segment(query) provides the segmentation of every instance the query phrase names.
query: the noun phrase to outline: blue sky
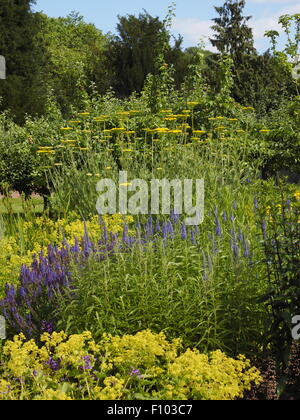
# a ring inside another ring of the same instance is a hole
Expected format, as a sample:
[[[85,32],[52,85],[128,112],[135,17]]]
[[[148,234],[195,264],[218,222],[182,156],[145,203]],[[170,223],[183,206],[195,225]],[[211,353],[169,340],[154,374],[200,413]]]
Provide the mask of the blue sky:
[[[118,19],[117,15],[136,14],[145,9],[152,15],[164,18],[171,0],[69,0],[38,0],[34,10],[43,11],[47,14],[55,17],[68,15],[72,11],[76,11],[83,15],[87,22],[92,22],[105,33],[110,32],[114,33]],[[203,39],[207,46],[211,49],[208,39],[211,34],[211,19],[216,16],[213,6],[219,6],[223,4],[225,0],[177,0],[176,17],[173,23],[173,32],[183,34],[185,47],[196,45],[200,39]],[[280,29],[277,24],[278,17],[284,14],[289,14],[300,13],[300,0],[248,0],[245,12],[253,17],[249,25],[253,27],[256,46],[260,51],[266,50],[269,45],[268,41],[263,36],[265,31],[271,29]]]

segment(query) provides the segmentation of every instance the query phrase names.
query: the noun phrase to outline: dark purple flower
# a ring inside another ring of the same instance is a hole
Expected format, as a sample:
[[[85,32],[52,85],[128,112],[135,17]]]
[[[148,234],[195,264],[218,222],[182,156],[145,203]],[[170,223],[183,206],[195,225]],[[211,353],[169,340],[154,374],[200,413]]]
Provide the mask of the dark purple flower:
[[[47,363],[50,368],[53,372],[56,372],[60,370],[61,368],[61,362],[60,360],[56,361],[51,357],[50,357]]]
[[[47,332],[47,333],[51,334],[53,333],[55,328],[54,329],[54,325],[53,322],[42,321],[41,327],[41,331],[43,332]]]

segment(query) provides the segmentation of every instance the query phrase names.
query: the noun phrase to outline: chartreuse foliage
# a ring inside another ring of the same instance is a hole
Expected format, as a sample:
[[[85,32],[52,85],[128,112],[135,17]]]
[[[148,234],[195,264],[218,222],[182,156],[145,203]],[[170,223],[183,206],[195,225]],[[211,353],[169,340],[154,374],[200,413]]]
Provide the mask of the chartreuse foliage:
[[[100,341],[95,342],[90,332],[69,336],[63,332],[50,334],[46,333],[42,335],[40,348],[34,341],[25,341],[22,334],[4,344],[0,367],[0,399],[5,400],[15,399],[30,400],[68,400],[77,399],[100,400],[169,399],[178,400],[232,400],[243,395],[252,385],[261,383],[260,371],[251,367],[249,360],[240,355],[235,361],[219,351],[205,355],[194,349],[183,350],[180,338],[169,342],[163,334],[154,334],[147,329],[133,336],[114,337],[106,333]]]

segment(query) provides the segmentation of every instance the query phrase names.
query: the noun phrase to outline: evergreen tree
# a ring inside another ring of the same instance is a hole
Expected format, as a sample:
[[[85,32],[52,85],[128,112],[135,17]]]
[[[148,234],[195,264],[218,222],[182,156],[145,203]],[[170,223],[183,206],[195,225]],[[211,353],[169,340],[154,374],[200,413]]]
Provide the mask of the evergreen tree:
[[[243,12],[245,5],[245,0],[227,0],[222,7],[214,7],[220,17],[213,19],[214,23],[212,27],[215,33],[215,38],[210,39],[213,46],[217,48],[220,53],[230,55],[234,63],[234,69],[235,83],[233,91],[233,95],[237,101],[243,103],[248,102],[251,88],[251,82],[253,75],[251,65],[251,58],[258,55],[254,46],[254,42],[252,29],[247,25],[252,16],[244,16]]]
[[[119,96],[129,96],[133,91],[140,92],[144,85],[146,78],[149,73],[155,74],[155,62],[161,50],[163,44],[169,44],[168,49],[164,51],[166,60],[169,64],[173,64],[175,68],[175,81],[178,87],[183,79],[183,74],[187,67],[186,57],[182,49],[182,37],[175,38],[173,46],[170,45],[171,38],[168,30],[163,22],[157,17],[153,17],[145,11],[137,17],[133,15],[123,16],[119,16],[119,22],[117,26],[117,35],[112,38],[107,54],[109,67],[113,75],[112,85]]]
[[[160,40],[161,33],[164,31],[164,25],[159,19],[151,16],[146,12],[137,17],[133,15],[123,16],[119,16],[119,22],[117,26],[118,35],[113,38],[108,52],[108,56],[114,75],[113,86],[118,94],[123,97],[129,95],[134,91],[141,91],[147,74],[154,72],[154,62],[156,55],[156,49]]]
[[[33,0],[1,0],[0,7],[0,54],[6,57],[7,73],[7,79],[0,82],[0,97],[2,97],[1,109],[9,108],[20,122],[24,117],[25,113],[34,114],[41,111],[42,99],[44,95],[40,74],[40,70],[43,66],[45,58],[43,52],[40,34],[41,35],[39,14],[33,13],[30,6],[36,2]]]
[[[254,42],[252,29],[248,25],[249,20],[253,17],[249,16],[243,16],[243,10],[245,6],[245,0],[227,0],[222,7],[215,7],[216,11],[220,16],[212,20],[216,23],[212,27],[216,34],[214,39],[210,39],[213,46],[217,48],[220,53],[230,55],[237,63],[244,58],[245,55],[257,54],[254,46]]]

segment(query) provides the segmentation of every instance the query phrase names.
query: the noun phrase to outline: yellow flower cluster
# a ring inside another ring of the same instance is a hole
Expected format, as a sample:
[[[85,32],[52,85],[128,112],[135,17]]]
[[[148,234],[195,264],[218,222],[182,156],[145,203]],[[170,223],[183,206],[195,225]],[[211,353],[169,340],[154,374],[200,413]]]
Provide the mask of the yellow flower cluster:
[[[20,247],[15,238],[9,237],[11,238],[4,238],[0,240],[0,296],[4,289],[3,287],[5,283],[13,284],[17,281],[20,271],[21,266],[32,262],[32,252],[22,253]]]
[[[64,333],[43,334],[40,340],[43,345],[39,347],[34,341],[26,342],[23,335],[16,336],[13,340],[5,343],[0,361],[0,400],[20,399],[47,400],[69,400],[73,399],[110,400],[134,399],[137,394],[145,399],[169,399],[230,400],[243,396],[244,392],[262,381],[257,369],[250,366],[250,362],[242,355],[236,361],[219,351],[206,355],[190,349],[183,351],[181,340],[168,341],[163,333],[155,334],[147,330],[136,334],[117,337],[106,335],[96,344],[90,332],[69,336]]]
[[[238,397],[243,397],[244,391],[251,389],[253,383],[258,383],[261,381],[259,373],[256,368],[251,368],[250,363],[245,357],[241,356],[236,360],[229,358],[223,353],[219,351],[214,352],[210,355],[201,354],[196,350],[192,350],[188,349],[185,353],[177,358],[169,367],[169,376],[170,384],[166,384],[163,391],[156,396],[165,399],[191,399],[212,400],[216,399],[221,400],[232,400]]]

